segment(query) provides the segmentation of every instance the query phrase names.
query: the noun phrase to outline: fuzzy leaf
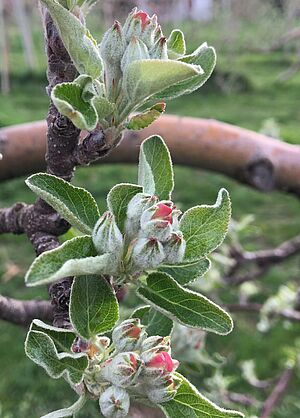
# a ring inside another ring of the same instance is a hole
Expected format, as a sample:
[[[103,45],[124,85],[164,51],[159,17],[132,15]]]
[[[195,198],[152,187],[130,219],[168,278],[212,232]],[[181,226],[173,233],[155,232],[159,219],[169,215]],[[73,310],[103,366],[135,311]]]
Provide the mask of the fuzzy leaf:
[[[86,74],[90,76],[94,79],[98,78],[101,74],[102,68],[102,60],[96,43],[87,29],[76,16],[67,10],[55,0],[41,0],[47,7],[59,31],[62,40],[75,66],[80,74]]]
[[[65,116],[69,118],[72,122],[78,129],[92,131],[96,127],[98,120],[97,114],[95,109],[93,105],[89,102],[83,100],[83,89],[79,85],[75,83],[63,83],[56,85],[52,91],[51,96],[54,104],[60,113]]]
[[[58,248],[46,252],[37,257],[26,274],[25,279],[27,286],[34,286],[52,282],[65,277],[75,275],[79,276],[89,274],[113,274],[117,264],[113,262],[113,258],[111,254],[97,255],[91,236],[80,236],[67,241]]]
[[[134,130],[139,130],[143,129],[147,127],[156,120],[164,113],[165,109],[166,106],[164,102],[161,102],[156,104],[150,108],[139,114],[132,117],[129,122],[127,126],[127,129]]]
[[[206,258],[205,258],[189,263],[185,263],[174,265],[162,265],[158,270],[166,273],[173,277],[180,285],[184,286],[202,277],[209,269],[211,265],[210,261]]]
[[[50,337],[44,333],[39,331],[30,331],[27,336],[25,343],[25,351],[28,357],[34,362],[45,369],[49,376],[55,379],[62,377],[66,378],[70,384],[79,384],[82,380],[84,371],[88,365],[88,360],[86,355],[81,353],[77,354],[58,353],[54,344]]]
[[[167,41],[168,53],[169,58],[172,59],[177,59],[186,54],[186,46],[183,32],[177,29],[172,31]]]
[[[75,414],[81,410],[87,399],[85,394],[83,394],[72,406],[55,411],[54,411],[43,416],[40,418],[58,418],[71,417],[75,417]]]
[[[140,148],[139,163],[138,183],[145,188],[143,192],[156,195],[161,199],[170,199],[170,197],[174,187],[174,177],[171,157],[168,149],[163,139],[159,136],[152,136],[143,141]]]
[[[58,352],[71,352],[71,347],[76,337],[76,335],[73,331],[66,329],[59,328],[46,324],[38,319],[34,319],[30,327],[30,331],[38,331],[42,332],[50,337],[55,345]]]
[[[87,340],[99,334],[105,333],[113,328],[119,317],[119,312],[118,303],[114,292],[111,286],[103,276],[83,276],[85,277],[75,278],[71,291],[70,310],[70,318],[74,328],[80,336]]]
[[[168,336],[171,334],[173,327],[173,321],[150,306],[148,305],[138,308],[132,313],[131,318],[140,318],[142,325],[146,326],[146,331],[149,336],[157,336],[155,335],[164,336]]]
[[[218,194],[218,196],[215,204],[211,206],[207,205],[197,206],[192,208],[185,212],[180,221],[180,228],[186,241],[185,260],[195,260],[205,256],[217,248],[223,241],[228,230],[231,216],[231,203],[229,195],[226,189],[221,189]]]
[[[115,217],[115,220],[121,232],[124,232],[124,226],[127,214],[127,208],[130,201],[137,193],[141,193],[143,191],[141,186],[133,184],[125,183],[121,183],[123,184],[118,184],[111,189],[107,197],[107,203],[109,211],[111,211]]]
[[[39,173],[31,176],[25,181],[28,187],[51,206],[66,220],[80,231],[84,233],[91,233],[95,224],[100,216],[99,210],[96,202],[89,192],[82,188],[76,187],[65,181],[55,176],[43,173]]]
[[[171,319],[190,327],[199,328],[219,334],[225,335],[231,332],[233,325],[231,318],[224,310],[202,295],[184,288],[179,285],[172,277],[167,274],[159,272],[153,272],[147,278],[147,285],[141,286],[137,291],[138,295],[147,303]]]
[[[99,120],[102,120],[111,115],[115,110],[115,104],[110,102],[106,98],[98,96],[97,96],[93,98],[92,102],[94,107],[95,107]]]
[[[168,60],[162,60],[149,59],[145,60],[138,60],[130,63],[125,70],[123,82],[125,91],[129,99],[134,103],[139,103],[164,89],[177,83],[189,79],[202,73],[201,67],[183,63],[178,61]]]
[[[180,62],[184,62],[189,63],[195,65],[200,65],[204,72],[188,80],[182,81],[170,87],[164,89],[156,94],[152,99],[163,100],[167,100],[175,98],[185,94],[189,94],[198,89],[206,82],[211,75],[216,63],[216,53],[213,47],[208,47],[206,43],[204,43],[192,54],[179,59]]]
[[[180,418],[184,417],[193,418],[242,418],[245,416],[241,413],[236,411],[228,410],[219,407],[200,394],[196,388],[186,379],[177,372],[176,375],[182,382],[174,398],[167,402],[160,404],[159,406],[165,414],[167,418]]]

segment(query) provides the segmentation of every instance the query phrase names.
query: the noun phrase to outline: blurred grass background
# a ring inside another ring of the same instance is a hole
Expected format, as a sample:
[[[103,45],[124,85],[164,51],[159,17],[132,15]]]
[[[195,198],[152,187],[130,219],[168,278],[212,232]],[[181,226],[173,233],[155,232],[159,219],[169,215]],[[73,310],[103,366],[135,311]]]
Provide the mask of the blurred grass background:
[[[185,32],[189,50],[193,49],[205,41],[216,47],[218,55],[217,71],[208,84],[197,93],[169,102],[166,109],[169,113],[206,118],[213,118],[258,131],[271,119],[280,131],[280,139],[292,143],[299,144],[300,110],[299,104],[300,72],[286,82],[280,82],[277,77],[296,61],[296,47],[293,43],[273,52],[264,52],[293,24],[273,9],[268,14],[265,9],[253,19],[242,19],[230,23],[227,16],[216,16],[210,23],[183,22],[178,25]],[[233,205],[233,216],[237,221],[247,214],[253,214],[256,220],[243,233],[241,240],[246,249],[250,250],[273,246],[300,233],[300,202],[293,197],[279,193],[265,194],[250,189],[220,175],[182,167],[175,167],[176,187],[174,199],[182,210],[200,203],[213,203],[219,187],[225,187],[230,191]],[[0,417],[5,418],[35,418],[47,412],[71,403],[75,396],[63,381],[54,381],[47,377],[44,372],[25,357],[23,345],[26,330],[3,322],[0,325]],[[282,370],[286,346],[293,346],[299,333],[299,325],[280,323],[266,335],[257,332],[255,316],[235,315],[235,330],[230,336],[222,337],[212,335],[208,336],[208,351],[221,353],[228,361],[225,370],[226,374],[234,377],[232,390],[248,392],[262,401],[267,395],[253,389],[242,380],[239,365],[240,361],[255,358],[260,378],[274,377]],[[46,115],[48,103],[46,94],[45,59],[42,32],[39,20],[35,17],[32,21],[33,40],[38,61],[37,69],[31,74],[24,67],[20,35],[14,25],[9,25],[11,74],[11,94],[0,96],[0,127],[42,119]],[[45,289],[25,289],[23,282],[24,273],[34,257],[34,252],[24,236],[0,236],[0,292],[5,295],[22,299],[47,297]],[[105,196],[112,186],[119,182],[135,182],[137,174],[136,167],[121,165],[116,166],[100,165],[96,167],[80,169],[76,174],[75,184],[85,187],[94,195],[101,209],[105,210]],[[263,302],[266,298],[277,291],[280,284],[292,280],[299,280],[299,256],[282,265],[274,267],[261,281],[259,301]],[[0,207],[6,207],[17,201],[33,202],[34,198],[22,178],[0,184]],[[274,411],[274,418],[295,418],[300,415],[299,388],[299,377],[295,378],[281,406]],[[99,40],[103,30],[96,13],[92,13],[91,24]],[[91,403],[79,417],[96,417],[97,405]],[[195,382],[201,391],[203,378],[212,375],[213,369],[204,370]],[[227,288],[223,301],[236,301],[236,290]],[[169,32],[173,26],[169,23],[165,32]],[[248,408],[248,416],[257,412]]]

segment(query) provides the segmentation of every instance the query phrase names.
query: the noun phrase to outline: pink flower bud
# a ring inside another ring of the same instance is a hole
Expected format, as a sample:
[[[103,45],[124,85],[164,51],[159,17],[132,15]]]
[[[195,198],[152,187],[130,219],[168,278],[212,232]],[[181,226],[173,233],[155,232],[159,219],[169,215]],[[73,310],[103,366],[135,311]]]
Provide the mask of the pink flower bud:
[[[170,355],[166,352],[162,352],[158,354],[157,354],[148,362],[146,366],[161,369],[169,373],[172,373],[179,366],[179,362],[177,360],[173,360]]]
[[[153,268],[159,266],[165,257],[162,244],[155,238],[154,237],[150,238],[139,238],[134,244],[132,252],[132,259],[135,269],[143,270]]]
[[[133,15],[133,18],[142,20],[141,21],[141,25],[142,29],[142,32],[150,22],[150,18],[148,14],[145,12],[141,10],[137,12]]]
[[[141,324],[139,319],[129,319],[124,321],[118,326],[114,329],[112,335],[112,339],[118,351],[128,351],[137,350],[140,346],[147,335],[144,328]]]
[[[167,351],[167,353],[170,349],[170,337],[152,336],[151,336],[147,338],[142,342],[141,351],[144,352],[153,349],[157,350],[160,347],[162,347],[162,351]]]
[[[168,203],[159,202],[156,206],[156,209],[152,217],[152,219],[158,219],[166,221],[172,224],[173,222],[172,215],[173,209],[174,207],[172,202]]]
[[[125,353],[120,353],[113,357],[109,359],[104,363],[101,373],[102,378],[110,382],[115,385],[122,387],[127,387],[134,384],[141,370],[141,365],[142,363],[140,358],[136,352],[123,352]]]

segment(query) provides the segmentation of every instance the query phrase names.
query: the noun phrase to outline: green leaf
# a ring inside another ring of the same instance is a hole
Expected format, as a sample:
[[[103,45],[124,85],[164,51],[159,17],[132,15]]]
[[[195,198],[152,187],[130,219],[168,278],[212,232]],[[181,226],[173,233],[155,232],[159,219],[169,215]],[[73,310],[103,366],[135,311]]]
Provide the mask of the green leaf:
[[[185,260],[194,260],[205,256],[217,248],[223,241],[228,230],[231,216],[231,203],[229,195],[226,189],[221,189],[218,194],[218,196],[215,204],[211,206],[207,205],[197,206],[192,208],[185,212],[180,221],[180,228],[186,241]]]
[[[114,112],[116,108],[114,103],[112,103],[105,98],[100,96],[96,96],[92,99],[92,103],[96,110],[99,120],[102,120],[109,116]]]
[[[107,197],[107,203],[109,211],[111,211],[115,217],[115,220],[121,232],[124,232],[124,227],[127,214],[127,208],[130,201],[135,195],[143,191],[142,187],[138,185],[126,183],[118,184],[111,189]]]
[[[123,85],[128,98],[134,103],[139,103],[164,89],[181,81],[187,80],[202,73],[201,67],[192,65],[177,61],[169,60],[162,60],[148,59],[146,60],[136,60],[128,65],[124,74]]]
[[[96,202],[89,192],[82,188],[76,187],[65,181],[55,176],[43,173],[39,173],[31,176],[25,181],[28,187],[51,206],[66,220],[80,231],[89,234],[91,233],[95,224],[100,216],[99,210]]]
[[[69,118],[72,122],[78,129],[91,131],[96,128],[98,120],[97,114],[95,109],[93,105],[89,102],[83,100],[83,89],[79,85],[75,83],[64,83],[56,85],[52,91],[51,96],[53,102],[56,107],[61,114]]]
[[[206,43],[203,43],[193,54],[180,58],[179,61],[189,63],[195,65],[200,65],[204,72],[188,80],[182,81],[170,87],[164,89],[156,94],[153,99],[162,100],[167,100],[175,98],[180,96],[184,94],[189,94],[198,89],[209,79],[216,64],[216,53],[214,47],[208,47]]]
[[[30,327],[30,331],[38,331],[42,332],[47,335],[51,338],[58,352],[71,352],[71,347],[73,343],[76,338],[76,334],[71,330],[59,328],[46,324],[38,319],[34,319]]]
[[[197,260],[193,262],[174,265],[164,265],[160,266],[158,270],[166,273],[173,277],[180,285],[184,286],[200,278],[209,270],[211,265],[210,260],[205,258],[203,259]]]
[[[169,336],[173,329],[173,321],[158,311],[152,308],[148,305],[138,308],[132,313],[131,318],[140,318],[142,325],[146,326],[146,331],[149,336],[157,336],[155,335],[164,336]]]
[[[86,355],[81,353],[77,354],[58,353],[54,344],[50,337],[44,333],[39,331],[30,331],[27,336],[25,343],[25,351],[28,357],[34,362],[45,369],[49,376],[55,379],[62,377],[66,378],[70,384],[79,384],[82,380],[84,371],[88,365],[88,360]]]
[[[129,122],[127,126],[127,129],[134,130],[139,130],[143,129],[147,127],[156,120],[164,113],[165,109],[166,106],[164,102],[161,102],[156,104],[150,108],[139,114],[132,117]]]
[[[55,411],[54,411],[43,416],[40,418],[58,418],[71,417],[75,417],[75,414],[80,411],[86,402],[87,398],[86,394],[83,394],[72,406]]]
[[[172,277],[164,273],[158,272],[153,272],[147,278],[147,284],[138,288],[137,293],[144,301],[152,306],[171,319],[190,327],[199,328],[219,334],[225,335],[231,332],[233,327],[232,319],[224,310],[202,295],[184,288],[177,283]]]
[[[171,59],[177,59],[186,54],[186,46],[183,32],[177,29],[172,31],[167,41],[168,53],[168,57]]]
[[[237,417],[242,418],[245,416],[241,413],[236,411],[228,410],[219,407],[200,394],[196,388],[186,379],[178,373],[176,375],[182,382],[174,398],[167,402],[160,404],[159,406],[165,414],[167,418],[235,418]]]
[[[74,328],[80,336],[87,340],[99,334],[102,334],[111,330],[119,319],[119,306],[114,292],[111,286],[103,276],[83,276],[85,277],[75,278],[72,287],[70,301],[70,318]]]
[[[87,29],[76,16],[67,10],[55,0],[41,0],[47,7],[59,31],[62,40],[75,66],[80,74],[86,74],[90,76],[94,79],[96,79],[100,77],[102,69],[102,60],[96,42]]]
[[[26,274],[25,279],[27,286],[34,286],[53,282],[59,279],[69,276],[77,275],[77,276],[89,274],[114,274],[116,265],[113,261],[112,254],[97,255],[91,236],[80,236],[67,241],[58,248],[45,252],[35,259],[30,268]]]
[[[138,183],[145,188],[143,192],[157,195],[161,200],[170,199],[174,186],[174,177],[171,157],[168,149],[163,139],[159,136],[152,136],[143,141],[140,148],[139,163]]]

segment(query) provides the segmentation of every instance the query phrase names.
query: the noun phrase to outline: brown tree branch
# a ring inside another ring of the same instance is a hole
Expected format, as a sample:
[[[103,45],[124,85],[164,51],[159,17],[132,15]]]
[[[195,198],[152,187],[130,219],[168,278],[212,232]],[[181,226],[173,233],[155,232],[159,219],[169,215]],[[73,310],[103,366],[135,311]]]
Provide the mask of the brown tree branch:
[[[227,309],[231,312],[241,312],[256,313],[260,313],[261,309],[262,309],[263,305],[258,303],[234,303],[232,304],[228,304],[224,305],[226,309]],[[275,312],[270,315],[274,316],[278,316],[284,319],[291,320],[289,321],[296,322],[300,322],[300,311],[298,311],[290,309],[285,309],[279,312]]]
[[[29,325],[33,319],[37,318],[47,322],[52,322],[53,318],[53,309],[49,301],[34,300],[24,301],[14,299],[0,295],[0,319],[3,320],[8,321],[14,324],[25,326]]]
[[[268,249],[250,252],[237,248],[231,248],[231,256],[235,261],[224,279],[228,283],[235,285],[241,285],[242,283],[256,279],[264,274],[275,264],[281,263],[293,256],[300,254],[300,235],[282,243],[278,246],[272,249]],[[238,273],[244,266],[247,266],[248,271],[242,274]],[[249,270],[251,266],[256,267]]]
[[[163,136],[169,147],[175,163],[220,172],[260,190],[270,191],[279,190],[293,193],[300,197],[300,146],[290,144],[235,126],[212,120],[179,117],[167,115],[160,118],[149,127],[139,132],[126,132],[124,140],[117,149],[104,161],[110,163],[136,163],[140,142],[149,135],[158,134]],[[44,122],[34,123],[0,129],[0,151],[4,157],[0,164],[0,180],[8,179],[36,171],[45,170],[43,159],[45,148],[46,127]]]
[[[265,402],[262,408],[262,412],[261,413],[260,418],[266,418],[270,417],[273,411],[279,403],[287,389],[292,379],[294,371],[292,368],[288,368],[283,372],[273,390],[270,395]]]

